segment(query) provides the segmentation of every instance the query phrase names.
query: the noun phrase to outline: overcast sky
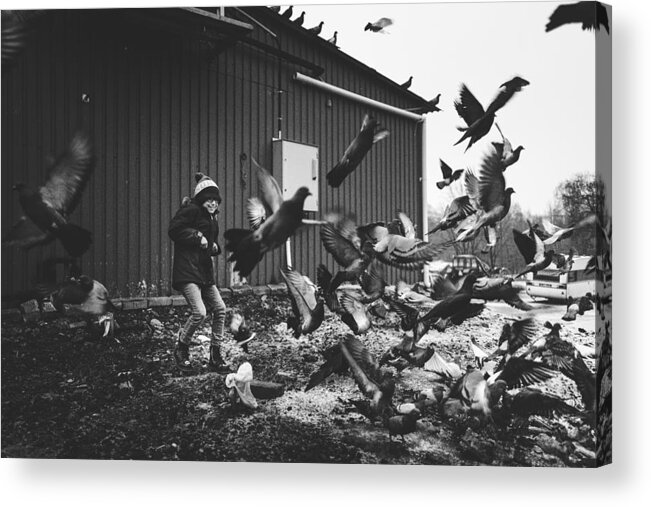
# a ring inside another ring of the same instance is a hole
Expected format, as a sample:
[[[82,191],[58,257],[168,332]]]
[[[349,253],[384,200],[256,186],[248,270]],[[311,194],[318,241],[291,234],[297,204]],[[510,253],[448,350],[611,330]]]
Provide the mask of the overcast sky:
[[[337,30],[340,49],[401,84],[413,75],[412,91],[429,100],[441,92],[440,107],[444,112],[427,114],[429,184],[428,201],[435,205],[450,201],[449,190],[439,191],[434,184],[440,173],[438,159],[442,158],[453,168],[475,167],[488,148],[487,143],[501,139],[494,126],[487,136],[464,153],[467,142],[453,146],[461,135],[455,127],[463,124],[453,107],[461,82],[465,83],[485,108],[497,93],[499,85],[518,74],[531,83],[499,112],[496,120],[514,146],[524,145],[520,161],[506,171],[507,186],[515,188],[514,200],[525,210],[540,214],[546,210],[558,183],[577,173],[594,171],[595,145],[594,33],[581,30],[579,25],[566,25],[546,34],[545,27],[548,17],[559,3],[553,2],[490,3],[458,3],[359,5],[312,5],[294,6],[295,17],[306,11],[304,26],[308,28],[325,21],[321,36],[327,39]],[[363,31],[365,24],[381,17],[393,18],[394,23],[385,34]]]

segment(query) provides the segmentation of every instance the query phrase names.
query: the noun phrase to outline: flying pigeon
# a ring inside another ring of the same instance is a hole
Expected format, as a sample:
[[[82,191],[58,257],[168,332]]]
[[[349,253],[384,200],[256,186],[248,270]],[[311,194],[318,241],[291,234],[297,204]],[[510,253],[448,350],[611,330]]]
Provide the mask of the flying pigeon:
[[[19,200],[25,215],[21,217],[3,240],[4,245],[21,247],[27,249],[40,244],[45,244],[57,238],[70,256],[79,257],[89,249],[93,237],[90,232],[68,221],[68,217],[74,210],[79,202],[92,170],[94,160],[92,147],[88,137],[83,133],[79,132],[74,135],[67,151],[59,158],[49,170],[48,178],[44,185],[35,190],[22,183],[17,183],[13,188],[19,192]]]
[[[225,232],[226,248],[231,254],[227,260],[235,263],[234,270],[239,272],[242,277],[248,276],[266,252],[282,246],[296,231],[302,224],[302,220],[304,201],[311,193],[307,187],[300,187],[290,200],[283,201],[281,192],[277,182],[269,172],[252,159],[258,170],[258,179],[263,200],[252,198],[247,201],[247,213],[252,230],[240,229],[230,229]]]
[[[393,20],[389,18],[383,17],[375,22],[368,22],[365,27],[363,31],[370,31],[375,33],[380,32],[384,33],[384,28],[385,28],[393,24]]]
[[[451,184],[455,181],[459,179],[465,169],[458,169],[454,171],[440,158],[440,166],[443,177],[443,180],[437,182],[436,185],[440,190]]]
[[[465,133],[462,136],[455,144],[456,145],[462,142],[466,139],[470,139],[469,143],[465,151],[489,132],[494,120],[496,112],[504,106],[513,96],[517,92],[530,83],[522,78],[516,77],[506,82],[501,85],[496,96],[485,111],[479,102],[470,91],[464,83],[461,87],[459,99],[455,100],[454,104],[459,116],[466,122],[467,126],[458,128]]]
[[[431,243],[415,238],[410,239],[400,235],[393,234],[389,234],[373,246],[377,260],[385,264],[402,269],[411,270],[417,270],[422,268],[426,264],[442,254],[452,244],[448,242],[440,244]]]
[[[521,152],[525,147],[519,146],[513,149],[511,144],[509,140],[504,136],[498,124],[496,122],[495,125],[499,132],[502,138],[502,143],[493,142],[493,144],[497,150],[501,152],[501,160],[503,164],[504,170],[509,166],[514,164],[519,160]]]
[[[340,307],[341,308],[340,315],[342,320],[356,335],[366,333],[371,326],[372,325],[364,304],[349,291],[345,291],[339,299]]]
[[[306,277],[302,275],[297,271],[289,268],[281,269],[281,274],[287,285],[292,307],[293,315],[288,321],[288,328],[293,329],[295,338],[303,334],[309,334],[316,330],[321,324],[324,318],[324,308],[323,301],[317,296],[317,287]]]
[[[555,254],[553,250],[545,251],[544,244],[532,230],[528,236],[513,228],[513,235],[515,243],[527,264],[525,268],[514,278],[517,278],[529,272],[535,273],[548,267],[551,263]]]
[[[493,246],[496,241],[495,225],[508,214],[511,204],[511,195],[515,191],[511,188],[506,188],[503,172],[503,165],[500,154],[493,148],[483,159],[479,171],[479,179],[471,171],[466,171],[465,176],[466,191],[472,204],[478,212],[473,224],[459,233],[455,241],[466,241],[474,239],[482,227],[489,227],[489,237],[488,246]]]
[[[534,308],[519,297],[519,290],[513,287],[512,282],[513,280],[509,278],[491,278],[485,277],[478,280],[473,286],[473,298],[478,299],[482,299],[486,301],[493,300],[502,300],[513,307],[525,311],[529,311]]]
[[[458,291],[442,300],[419,320],[427,325],[433,325],[439,319],[444,319],[453,317],[460,314],[464,314],[470,302],[472,295],[473,286],[477,279],[477,274],[471,271],[466,277],[462,285]]]
[[[314,34],[314,35],[318,35],[321,33],[324,23],[322,20],[318,25],[307,30],[310,32]]]
[[[345,178],[353,172],[373,145],[389,135],[389,131],[384,128],[379,128],[378,122],[367,114],[365,116],[359,133],[346,149],[342,157],[332,170],[327,173],[326,178],[330,186],[335,187],[339,187]]]
[[[609,34],[609,24],[607,8],[598,2],[590,1],[582,1],[572,4],[566,4],[558,6],[551,15],[545,29],[546,33],[565,24],[577,23],[581,23],[583,30],[599,30],[602,25]]]
[[[546,246],[571,237],[574,231],[585,227],[594,226],[597,224],[597,218],[596,214],[591,214],[574,224],[566,228],[559,227],[544,219],[542,220],[544,230],[550,236],[546,239],[542,241]]]
[[[506,409],[520,416],[539,415],[550,417],[555,414],[562,414],[577,415],[581,412],[574,407],[568,404],[561,398],[552,394],[544,393],[538,389],[530,387],[526,387],[520,391],[513,397],[504,397],[504,404]]]
[[[469,216],[475,214],[477,210],[473,206],[468,195],[464,195],[454,199],[444,210],[444,216],[436,226],[428,232],[428,235],[436,232],[439,230],[447,230],[455,226],[460,222]]]

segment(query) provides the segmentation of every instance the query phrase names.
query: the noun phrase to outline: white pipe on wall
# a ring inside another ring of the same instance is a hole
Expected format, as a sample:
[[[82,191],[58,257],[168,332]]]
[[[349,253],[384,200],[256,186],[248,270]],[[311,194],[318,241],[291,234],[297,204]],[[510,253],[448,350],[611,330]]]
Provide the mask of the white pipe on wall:
[[[424,122],[424,116],[407,111],[369,98],[349,91],[344,89],[307,76],[298,72],[294,74],[294,80],[308,84],[327,91],[376,108],[382,110],[420,122]]]

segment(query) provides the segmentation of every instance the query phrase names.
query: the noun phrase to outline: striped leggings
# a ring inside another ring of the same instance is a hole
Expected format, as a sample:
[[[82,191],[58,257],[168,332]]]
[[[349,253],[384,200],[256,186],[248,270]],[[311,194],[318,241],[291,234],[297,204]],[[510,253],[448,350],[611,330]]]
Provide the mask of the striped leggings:
[[[191,309],[191,314],[181,330],[179,334],[179,341],[189,345],[192,336],[196,330],[204,321],[210,315],[212,315],[212,328],[211,345],[218,345],[223,338],[225,321],[226,307],[216,286],[214,285],[202,286],[192,283],[188,283],[182,287],[182,292]]]

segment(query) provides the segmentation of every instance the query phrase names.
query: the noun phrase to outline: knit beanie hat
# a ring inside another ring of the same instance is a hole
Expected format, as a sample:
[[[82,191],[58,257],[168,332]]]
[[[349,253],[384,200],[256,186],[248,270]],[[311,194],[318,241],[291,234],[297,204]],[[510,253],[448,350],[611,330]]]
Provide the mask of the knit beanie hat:
[[[210,198],[215,198],[219,204],[222,200],[219,188],[215,182],[209,177],[200,172],[195,174],[195,180],[197,184],[195,188],[193,197],[198,204],[201,205]]]

